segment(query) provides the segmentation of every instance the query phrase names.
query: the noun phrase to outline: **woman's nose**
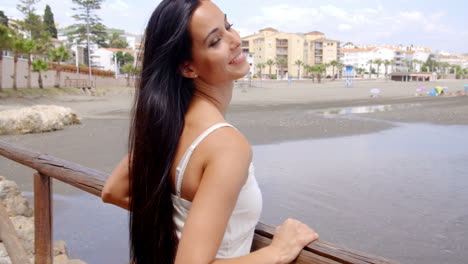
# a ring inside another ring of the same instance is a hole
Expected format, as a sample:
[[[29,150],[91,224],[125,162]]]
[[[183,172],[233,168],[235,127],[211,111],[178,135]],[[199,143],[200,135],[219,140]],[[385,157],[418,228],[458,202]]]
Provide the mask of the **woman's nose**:
[[[234,49],[238,48],[241,44],[241,40],[239,35],[234,29],[233,32],[229,35],[231,35],[230,48],[234,50]]]

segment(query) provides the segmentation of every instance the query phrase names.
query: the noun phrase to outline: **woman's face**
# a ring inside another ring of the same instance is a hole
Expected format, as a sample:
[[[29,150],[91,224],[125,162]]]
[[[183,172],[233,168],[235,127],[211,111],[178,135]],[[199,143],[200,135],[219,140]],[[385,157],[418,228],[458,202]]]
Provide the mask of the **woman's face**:
[[[227,20],[226,16],[216,5],[209,1],[202,1],[194,12],[189,26],[193,42],[192,49],[192,60],[189,64],[189,70],[202,81],[208,84],[213,84],[229,82],[244,76],[248,73],[250,67],[246,60],[246,55],[242,52],[240,36],[231,26]]]

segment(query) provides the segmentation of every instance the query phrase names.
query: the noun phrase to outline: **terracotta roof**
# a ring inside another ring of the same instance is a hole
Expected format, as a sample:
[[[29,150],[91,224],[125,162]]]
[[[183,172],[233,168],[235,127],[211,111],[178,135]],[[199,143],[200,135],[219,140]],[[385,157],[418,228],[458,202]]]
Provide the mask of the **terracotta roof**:
[[[273,28],[269,27],[267,28],[266,28],[259,30],[259,32],[266,31],[272,31],[277,32],[279,31]]]
[[[50,40],[54,42],[65,42],[65,41],[57,39],[58,38],[51,38]]]
[[[369,48],[365,49],[341,49],[341,52],[344,53],[349,53],[364,52],[375,50],[375,48]]]
[[[317,31],[313,31],[311,32],[304,34],[306,35],[324,35],[324,33]]]
[[[112,52],[118,52],[120,51],[126,53],[137,53],[137,51],[133,50],[125,49],[109,48],[104,48],[102,49],[108,50]]]
[[[415,51],[408,51],[405,53],[410,54],[415,54],[417,52]]]
[[[320,39],[316,39],[312,41],[321,41],[336,42],[341,42],[339,41],[333,40],[325,38],[318,38]]]

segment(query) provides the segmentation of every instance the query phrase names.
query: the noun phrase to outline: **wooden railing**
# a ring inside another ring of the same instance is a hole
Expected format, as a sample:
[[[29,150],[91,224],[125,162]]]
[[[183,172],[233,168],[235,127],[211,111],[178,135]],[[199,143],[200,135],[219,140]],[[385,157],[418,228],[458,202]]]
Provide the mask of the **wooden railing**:
[[[65,87],[69,87],[85,89],[90,89],[96,86],[96,85],[95,81],[90,81],[86,79],[66,79],[65,82]]]
[[[39,153],[22,147],[16,146],[0,140],[0,155],[29,167],[37,171],[34,175],[35,248],[35,264],[52,264],[52,183],[50,177],[68,184],[99,197],[108,175],[104,173],[44,154]],[[317,263],[369,264],[371,263],[388,264],[397,262],[359,252],[319,240],[312,243],[304,248],[294,263],[300,264]],[[17,245],[18,241],[12,233],[12,226],[7,228],[8,224],[2,215],[2,210],[0,206],[0,237],[5,244],[10,257],[17,256],[19,260],[12,263],[29,263],[20,261],[24,252],[12,250]],[[252,250],[256,250],[270,244],[276,227],[259,222],[256,228]]]

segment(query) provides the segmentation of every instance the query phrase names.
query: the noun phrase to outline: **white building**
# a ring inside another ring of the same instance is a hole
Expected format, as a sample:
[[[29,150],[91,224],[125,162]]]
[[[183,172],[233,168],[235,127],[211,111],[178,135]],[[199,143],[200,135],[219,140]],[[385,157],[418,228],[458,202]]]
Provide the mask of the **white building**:
[[[373,47],[354,49],[342,49],[343,56],[342,60],[345,65],[352,65],[356,68],[363,68],[367,72],[369,72],[371,65],[370,61],[374,62],[379,59],[383,61],[387,60],[392,62],[392,64],[387,66],[387,73],[398,72],[404,72],[409,70],[408,64],[412,61],[419,61],[426,62],[430,55],[430,52],[423,48],[418,48],[417,51],[408,51],[390,46],[373,46]],[[372,68],[379,72],[380,77],[385,77],[385,64],[378,65],[372,62]],[[413,63],[413,71],[421,71],[422,64]]]
[[[92,57],[93,64],[95,67],[100,69],[114,71],[118,73],[119,71],[118,66],[116,63],[116,59],[115,54],[120,51],[124,53],[128,53],[132,54],[135,58],[134,63],[136,62],[137,52],[134,50],[119,49],[109,48],[99,48],[93,52]]]
[[[388,74],[399,69],[401,69],[402,65],[403,58],[405,58],[404,52],[391,49],[387,48],[367,48],[365,49],[342,49],[341,51],[343,55],[342,60],[345,65],[352,65],[355,69],[359,68],[363,68],[366,72],[370,72],[371,62],[373,62],[379,59],[383,61],[387,60],[395,63],[387,66],[387,72]],[[372,68],[379,72],[379,76],[384,77],[386,69],[384,64],[379,65],[372,63]]]

